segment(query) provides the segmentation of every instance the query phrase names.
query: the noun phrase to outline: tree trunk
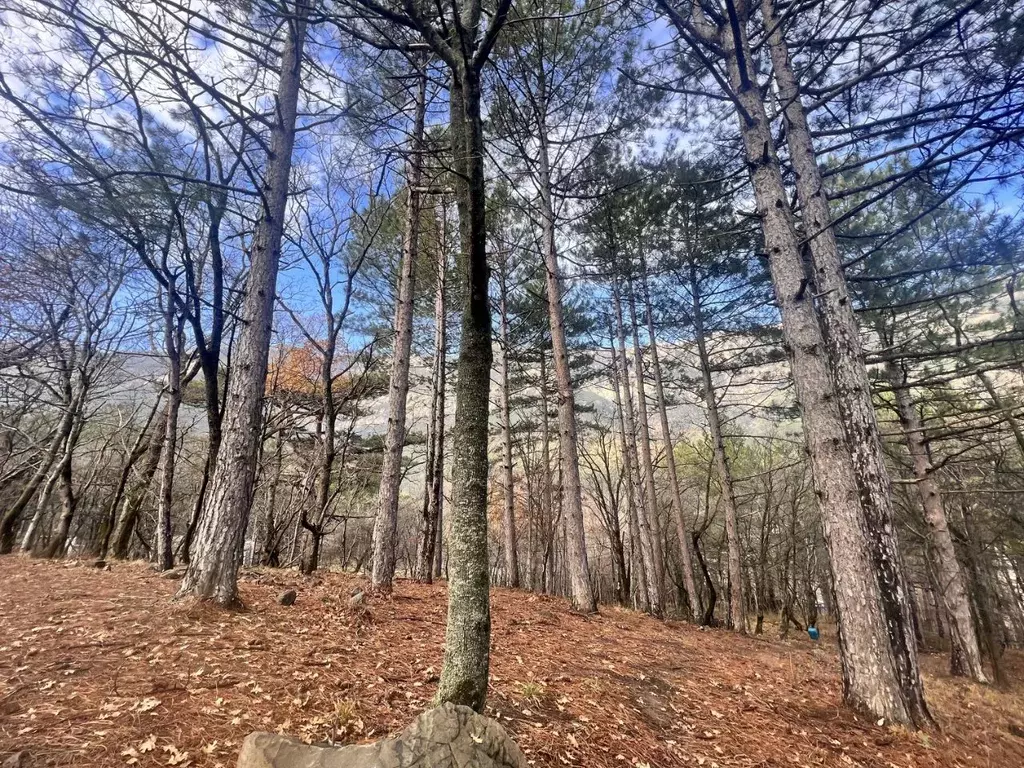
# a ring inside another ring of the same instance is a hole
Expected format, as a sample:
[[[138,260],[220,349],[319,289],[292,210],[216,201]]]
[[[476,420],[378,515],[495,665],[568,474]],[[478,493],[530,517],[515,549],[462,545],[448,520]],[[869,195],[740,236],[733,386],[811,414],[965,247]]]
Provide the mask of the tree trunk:
[[[279,531],[279,525],[276,514],[277,500],[277,492],[280,481],[283,462],[283,439],[282,430],[278,429],[276,436],[272,473],[266,487],[262,546],[261,549],[260,564],[272,567],[280,567],[279,545],[283,529]]]
[[[653,318],[652,304],[650,299],[646,258],[641,254],[641,275],[645,317],[649,338],[651,358],[663,445],[665,451],[674,520],[679,544],[683,580],[690,606],[691,616],[696,623],[701,621],[700,601],[695,582],[691,539],[686,524],[672,438],[670,432],[664,388]]]
[[[639,540],[646,585],[646,606],[650,613],[656,616],[663,615],[662,591],[658,582],[656,555],[650,521],[653,508],[652,499],[645,499],[641,486],[641,478],[636,440],[636,430],[631,388],[629,381],[622,310],[618,284],[614,282],[612,292],[618,350],[617,362],[622,389],[622,413],[624,424],[624,435],[627,442],[625,455],[636,500],[635,508],[639,531]],[[643,375],[641,371],[637,371],[637,376]]]
[[[154,403],[146,422],[137,437],[129,452],[118,479],[117,484],[106,509],[100,530],[99,543],[96,549],[97,559],[102,560],[107,557],[110,547],[110,543],[115,530],[118,509],[121,505],[133,469],[138,460],[148,452],[150,443],[156,436],[151,430],[163,396],[161,391]]]
[[[800,254],[800,249],[761,92],[746,66],[752,55],[742,24],[734,33],[723,35],[730,84],[743,111],[738,113],[743,144],[765,238],[765,244],[777,300],[782,316],[783,334],[789,355],[826,543],[828,547],[839,621],[845,702],[873,718],[923,727],[933,723],[924,701],[909,617],[904,603],[907,593],[901,581],[890,578],[900,570],[899,562],[881,563],[872,545],[880,524],[861,508],[860,493],[826,361],[824,344]],[[891,526],[884,532],[893,535]]]
[[[616,409],[618,416],[622,470],[626,477],[625,488],[627,519],[627,529],[632,557],[632,564],[629,583],[635,607],[645,610],[650,608],[649,572],[642,542],[638,514],[641,503],[640,498],[639,480],[634,465],[634,453],[628,434],[632,424],[623,400],[623,389],[628,398],[628,383],[623,383],[625,373],[624,354],[616,349],[618,335],[609,317],[609,334],[611,345],[611,375]]]
[[[443,239],[439,239],[436,268],[436,287],[434,313],[434,356],[430,421],[428,438],[426,476],[422,512],[424,526],[418,561],[418,579],[429,584],[434,578],[436,561],[439,575],[440,566],[439,547],[440,512],[443,501],[443,477],[447,336],[446,284],[448,267],[447,244]],[[447,224],[443,219],[437,223],[441,232]]]
[[[287,21],[288,34],[281,57],[276,116],[271,129],[270,147],[261,192],[263,208],[252,242],[247,287],[239,313],[241,327],[225,409],[227,420],[206,504],[196,533],[198,545],[178,592],[178,597],[193,596],[214,601],[223,606],[237,606],[237,572],[242,556],[256,470],[257,442],[262,436],[261,423],[278,271],[292,157],[307,18],[310,10],[308,0],[296,0],[293,15]]]
[[[829,362],[829,372],[851,460],[866,525],[865,534],[872,555],[900,699],[902,719],[920,727],[934,724],[924,700],[913,636],[907,585],[895,524],[890,481],[884,459],[859,332],[836,243],[823,180],[817,162],[809,128],[788,51],[774,12],[774,0],[761,0],[773,69],[785,117],[787,142],[798,195],[803,208],[803,222],[813,266],[812,283],[818,297],[823,339]]]
[[[384,443],[384,453],[379,490],[378,505],[373,532],[373,551],[371,587],[374,592],[387,595],[391,593],[395,571],[399,495],[402,473],[402,460],[406,429],[406,415],[414,309],[416,263],[419,246],[422,152],[425,106],[426,73],[422,68],[418,73],[413,132],[409,152],[405,224],[395,319],[395,336],[388,405],[388,420]]]
[[[42,553],[44,557],[53,558],[61,556],[67,547],[69,534],[73,517],[76,510],[76,498],[73,485],[73,456],[74,450],[80,430],[77,430],[69,440],[69,444],[65,452],[65,456],[60,465],[59,483],[61,502],[61,513],[58,519],[57,524],[50,539]]]
[[[71,485],[74,452],[84,426],[81,410],[86,396],[82,395],[68,400],[75,405],[75,418],[70,432],[67,436],[60,459],[52,471],[37,502],[37,509],[25,533],[22,543],[22,551],[27,552],[37,551],[47,557],[53,557],[54,545],[55,537],[59,537],[57,548],[61,547],[70,527],[71,518],[74,512],[75,499]],[[54,489],[60,487],[62,502],[62,511],[57,520],[50,539],[40,542],[36,537],[42,523]],[[79,393],[84,393],[86,388],[83,383]]]
[[[112,537],[111,552],[115,559],[123,560],[128,556],[132,539],[146,493],[158,468],[161,459],[167,415],[166,404],[164,411],[149,441],[145,463],[139,479],[125,497]]]
[[[9,553],[13,547],[13,540],[17,530],[18,519],[33,497],[41,484],[43,488],[34,513],[24,533],[20,544],[22,551],[30,551],[35,535],[60,471],[60,466],[70,438],[76,427],[76,423],[85,393],[85,388],[80,389],[76,396],[73,392],[70,378],[64,378],[63,385],[64,411],[48,450],[36,473],[31,479],[11,508],[7,510],[0,525],[0,553]]]
[[[710,358],[707,349],[699,282],[695,263],[691,260],[689,266],[690,285],[694,330],[701,370],[703,393],[706,406],[715,466],[721,490],[721,497],[725,513],[729,583],[729,627],[741,634],[747,633],[742,572],[742,561],[737,518],[737,506],[733,481],[728,461],[712,374]]]
[[[923,428],[904,375],[899,372],[894,364],[888,363],[886,371],[893,386],[897,408],[928,530],[928,544],[926,548],[942,599],[949,625],[952,649],[951,658],[951,672],[967,676],[981,683],[987,682],[982,664],[981,653],[972,615],[967,582],[960,565],[950,531],[942,497],[929,456]]]
[[[20,548],[23,553],[31,552],[36,544],[37,532],[44,519],[54,489],[58,482],[67,448],[68,437],[64,442],[64,446],[59,460],[52,468],[40,493],[34,513],[25,530],[22,537]]]
[[[60,421],[47,449],[40,461],[39,465],[15,501],[4,513],[0,523],[0,554],[8,554],[13,550],[20,516],[34,497],[36,492],[46,479],[71,430],[77,407],[65,407]]]
[[[485,182],[483,163],[484,152],[479,73],[465,64],[454,73],[450,97],[452,147],[459,220],[464,301],[459,356],[453,450],[453,504],[448,537],[449,598],[443,666],[437,694],[438,701],[465,705],[481,712],[486,698],[489,670],[490,621],[487,518],[489,393],[492,352],[492,328],[488,284]]]
[[[798,505],[798,492],[793,490],[791,497],[788,523],[783,552],[783,560],[781,585],[783,590],[783,601],[780,616],[779,638],[784,640],[788,635],[789,624],[793,621],[793,606],[796,593],[796,562],[795,558],[796,544],[796,528]]]
[[[174,563],[172,517],[173,487],[177,449],[178,419],[182,397],[181,388],[182,372],[181,368],[182,322],[175,317],[174,283],[172,278],[168,285],[165,313],[165,349],[168,359],[167,405],[160,473],[160,487],[157,518],[156,544],[157,566],[162,571],[170,570]]]
[[[597,604],[590,581],[582,504],[582,492],[580,478],[574,391],[562,308],[562,280],[555,240],[555,220],[549,159],[547,129],[542,106],[539,117],[538,178],[547,299],[556,385],[559,422],[559,454],[562,498],[567,550],[565,554],[573,609],[585,613],[597,612]],[[544,98],[543,72],[539,72],[542,103]]]
[[[633,345],[637,398],[637,418],[639,425],[640,461],[643,468],[643,477],[648,519],[652,537],[654,565],[655,570],[652,576],[659,598],[659,603],[664,611],[665,562],[658,510],[657,495],[652,455],[647,398],[642,350],[640,343],[634,287],[632,280],[627,277],[627,297]]]
[[[993,681],[998,686],[1004,686],[1008,683],[1002,661],[1004,638],[1003,624],[999,616],[994,595],[990,569],[986,567],[982,546],[974,519],[973,504],[961,496],[960,509],[963,518],[967,560],[974,587],[971,592],[974,597],[985,651],[992,668]]]
[[[693,532],[692,536],[693,548],[699,565],[705,581],[705,585],[708,591],[708,598],[703,616],[700,622],[702,626],[714,626],[714,616],[717,599],[717,593],[707,565],[700,548],[699,534]]]
[[[550,561],[551,553],[551,543],[554,533],[554,495],[550,451],[550,430],[547,391],[547,378],[546,355],[543,347],[540,351],[539,363],[540,397],[542,413],[542,428],[541,449],[543,466],[542,471],[542,527],[544,539],[544,553],[541,564],[541,574],[542,590],[550,594],[553,590]]]
[[[507,277],[503,266],[499,281],[499,327],[501,355],[499,369],[501,392],[501,424],[503,455],[503,521],[505,564],[508,577],[508,586],[517,589],[520,585],[513,477],[513,463],[509,372],[508,358],[509,354],[509,342],[507,312]]]

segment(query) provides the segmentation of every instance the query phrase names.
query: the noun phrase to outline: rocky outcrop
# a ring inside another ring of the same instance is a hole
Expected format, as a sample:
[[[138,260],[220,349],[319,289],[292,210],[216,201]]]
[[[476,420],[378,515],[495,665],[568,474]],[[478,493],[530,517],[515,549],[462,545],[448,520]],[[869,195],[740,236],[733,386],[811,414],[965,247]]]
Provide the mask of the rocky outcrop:
[[[468,707],[445,704],[421,715],[397,737],[383,740],[373,744],[340,747],[308,745],[296,739],[271,733],[252,733],[244,740],[237,764],[238,768],[526,768],[527,762],[522,752],[498,723],[473,711]]]

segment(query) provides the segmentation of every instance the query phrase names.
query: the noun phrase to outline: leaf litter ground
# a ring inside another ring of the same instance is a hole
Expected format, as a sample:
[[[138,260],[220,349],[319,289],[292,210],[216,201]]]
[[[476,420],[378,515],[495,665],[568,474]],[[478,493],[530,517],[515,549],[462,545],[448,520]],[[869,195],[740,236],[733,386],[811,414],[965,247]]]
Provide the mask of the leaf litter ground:
[[[359,743],[395,733],[430,704],[443,658],[445,588],[400,581],[391,600],[371,600],[365,613],[350,610],[349,593],[362,579],[332,572],[309,580],[287,571],[244,572],[241,589],[246,611],[229,614],[209,606],[171,603],[176,582],[161,578],[141,564],[117,564],[103,571],[85,564],[0,557],[0,759],[25,749],[31,766],[233,766],[241,740],[252,730],[282,731],[314,742]],[[948,678],[941,655],[925,657],[927,696],[943,730],[921,735],[867,721],[840,706],[839,660],[829,636],[816,645],[802,636],[787,641],[741,637],[606,607],[593,618],[573,614],[564,600],[504,589],[493,590],[491,682],[487,713],[504,724],[534,765],[636,768],[663,766],[898,766],[1024,766],[1024,685],[1000,692]],[[1011,678],[1024,681],[1024,655],[1014,651],[1008,658]],[[276,596],[287,586],[299,590],[295,606],[278,606]]]

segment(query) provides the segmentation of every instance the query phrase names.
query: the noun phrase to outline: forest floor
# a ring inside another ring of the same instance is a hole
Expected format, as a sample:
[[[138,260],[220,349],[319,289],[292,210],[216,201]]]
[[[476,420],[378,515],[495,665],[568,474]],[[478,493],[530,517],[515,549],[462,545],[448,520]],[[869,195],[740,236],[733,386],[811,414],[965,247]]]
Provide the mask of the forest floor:
[[[400,581],[392,600],[369,602],[369,616],[354,615],[348,608],[349,591],[363,580],[339,573],[306,580],[289,571],[245,572],[240,590],[248,610],[235,613],[170,603],[177,582],[161,578],[141,564],[117,564],[103,571],[82,563],[48,562],[0,557],[0,760],[19,749],[29,752],[28,766],[233,766],[241,739],[253,730],[282,731],[315,741],[362,742],[399,731],[430,703],[441,666],[445,609],[445,588]],[[800,632],[792,639],[745,638],[607,607],[591,618],[573,614],[564,600],[497,588],[493,591],[492,672],[487,713],[505,725],[534,765],[600,767],[730,766],[1024,766],[1024,684],[1004,693],[949,678],[941,655],[925,656],[926,694],[942,730],[923,735],[869,722],[840,706],[839,660],[830,637],[815,645]],[[1024,654],[1008,656],[1010,678],[1024,682]],[[286,586],[298,589],[297,603],[287,608],[275,600]]]

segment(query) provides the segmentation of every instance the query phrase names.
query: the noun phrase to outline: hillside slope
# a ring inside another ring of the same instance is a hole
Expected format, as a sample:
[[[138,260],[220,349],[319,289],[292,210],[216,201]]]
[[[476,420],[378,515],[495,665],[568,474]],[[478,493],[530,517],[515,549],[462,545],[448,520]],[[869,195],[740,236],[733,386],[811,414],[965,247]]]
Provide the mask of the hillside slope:
[[[249,610],[232,614],[169,603],[176,584],[134,563],[99,571],[86,565],[0,557],[0,759],[17,750],[28,750],[32,766],[232,766],[241,740],[251,730],[281,730],[315,740],[364,741],[401,729],[432,697],[443,652],[445,587],[400,582],[391,602],[371,602],[369,617],[348,610],[348,592],[362,580],[337,573],[306,581],[287,571],[247,572],[241,590]],[[1021,685],[1009,693],[979,689],[941,675],[944,658],[927,658],[927,694],[944,731],[920,736],[865,721],[840,707],[838,660],[829,638],[817,646],[802,637],[784,643],[660,622],[632,612],[606,608],[596,618],[572,615],[563,600],[500,589],[494,591],[492,677],[488,714],[500,719],[537,766],[895,766],[1024,766],[1024,710]],[[278,606],[275,596],[287,585],[300,593],[294,607]],[[1024,675],[1024,662],[1015,654],[1009,672],[1018,682]]]

